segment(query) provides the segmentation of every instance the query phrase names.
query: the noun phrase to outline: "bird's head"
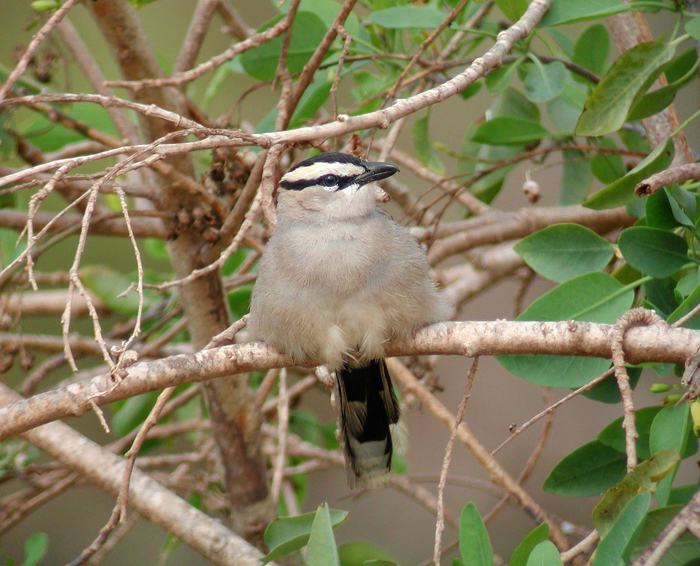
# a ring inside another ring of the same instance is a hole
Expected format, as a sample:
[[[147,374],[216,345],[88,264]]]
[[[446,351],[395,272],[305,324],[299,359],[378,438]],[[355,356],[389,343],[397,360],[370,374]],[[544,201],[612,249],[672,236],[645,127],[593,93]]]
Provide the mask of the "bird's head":
[[[376,188],[374,182],[388,177],[399,171],[398,167],[388,163],[373,162],[345,153],[330,152],[314,156],[300,162],[290,169],[280,180],[278,192],[278,210],[280,215],[290,214],[316,215],[330,219],[350,218],[363,216],[372,211],[375,206]]]

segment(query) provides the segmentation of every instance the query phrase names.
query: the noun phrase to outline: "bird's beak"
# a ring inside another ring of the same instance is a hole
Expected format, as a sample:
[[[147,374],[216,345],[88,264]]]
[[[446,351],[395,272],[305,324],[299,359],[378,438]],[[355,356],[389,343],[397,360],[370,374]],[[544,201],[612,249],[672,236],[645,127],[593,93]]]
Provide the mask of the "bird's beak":
[[[399,172],[399,168],[393,164],[381,162],[370,162],[364,164],[367,169],[365,173],[356,178],[357,184],[361,186],[372,182],[387,178]]]

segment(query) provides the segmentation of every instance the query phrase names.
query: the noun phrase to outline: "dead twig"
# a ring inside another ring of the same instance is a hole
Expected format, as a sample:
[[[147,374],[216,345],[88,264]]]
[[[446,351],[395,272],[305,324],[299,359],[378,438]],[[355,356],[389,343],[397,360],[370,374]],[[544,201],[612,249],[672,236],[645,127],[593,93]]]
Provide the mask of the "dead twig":
[[[68,0],[58,9],[52,15],[39,31],[35,34],[14,70],[10,74],[0,89],[0,102],[3,101],[12,87],[25,71],[33,57],[40,44],[49,33],[64,17],[67,13],[80,0]]]
[[[613,366],[615,375],[621,395],[624,412],[624,416],[622,426],[625,432],[625,440],[627,459],[627,472],[631,472],[637,464],[636,442],[638,435],[635,425],[635,411],[632,399],[632,390],[629,383],[629,378],[625,366],[625,358],[623,346],[624,333],[633,325],[641,323],[648,325],[667,324],[653,311],[642,308],[637,308],[628,311],[618,319],[611,334],[611,349]]]
[[[466,381],[465,393],[460,403],[448,443],[446,447],[438,488],[437,515],[433,559],[434,566],[440,566],[442,535],[444,528],[444,492],[455,439],[456,439],[458,428],[463,419],[475,375],[478,368],[478,356],[473,361],[467,376]]]

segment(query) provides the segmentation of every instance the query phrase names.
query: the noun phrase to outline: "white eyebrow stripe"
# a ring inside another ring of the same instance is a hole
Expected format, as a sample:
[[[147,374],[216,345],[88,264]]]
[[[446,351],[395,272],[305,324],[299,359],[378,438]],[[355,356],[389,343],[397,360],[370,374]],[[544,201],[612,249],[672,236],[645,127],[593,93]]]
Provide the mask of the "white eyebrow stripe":
[[[290,182],[318,178],[326,174],[333,174],[342,177],[359,175],[365,172],[364,168],[360,166],[348,163],[339,163],[317,162],[305,166],[299,167],[287,173],[283,176],[283,180]]]

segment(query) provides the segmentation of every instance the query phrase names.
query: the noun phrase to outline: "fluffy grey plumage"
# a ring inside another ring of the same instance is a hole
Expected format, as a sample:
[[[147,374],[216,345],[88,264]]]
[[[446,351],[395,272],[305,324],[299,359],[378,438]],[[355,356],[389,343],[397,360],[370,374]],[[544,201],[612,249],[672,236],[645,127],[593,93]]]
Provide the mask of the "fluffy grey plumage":
[[[387,475],[396,438],[391,435],[398,423],[398,408],[383,358],[383,345],[391,339],[408,337],[421,326],[448,318],[450,309],[441,298],[428,274],[429,267],[426,255],[412,236],[376,206],[376,180],[387,177],[398,171],[394,165],[368,162],[343,153],[326,153],[303,161],[289,171],[280,181],[278,200],[278,226],[261,260],[252,300],[248,327],[252,338],[263,341],[299,361],[310,358],[320,360],[339,377],[340,421],[347,459],[350,485],[374,485]]]

